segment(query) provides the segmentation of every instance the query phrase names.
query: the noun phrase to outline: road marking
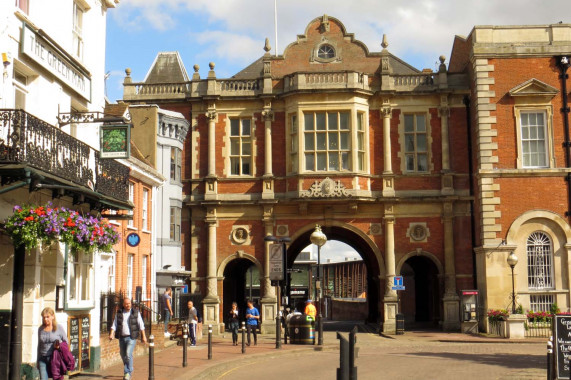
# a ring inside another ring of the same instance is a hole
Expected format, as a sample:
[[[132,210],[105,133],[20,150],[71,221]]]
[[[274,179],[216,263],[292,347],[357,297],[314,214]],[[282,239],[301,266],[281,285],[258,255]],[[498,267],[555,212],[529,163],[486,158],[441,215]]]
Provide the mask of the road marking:
[[[227,371],[220,375],[217,379],[218,380],[222,379],[223,377],[240,368],[253,364],[257,363],[260,361],[255,361],[253,362],[247,363],[233,368]]]

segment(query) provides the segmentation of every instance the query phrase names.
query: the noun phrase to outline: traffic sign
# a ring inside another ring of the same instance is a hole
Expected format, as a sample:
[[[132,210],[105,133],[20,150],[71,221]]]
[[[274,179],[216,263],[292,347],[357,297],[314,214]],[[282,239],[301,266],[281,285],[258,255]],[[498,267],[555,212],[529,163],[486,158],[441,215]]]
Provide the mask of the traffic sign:
[[[283,250],[282,244],[270,244],[269,258],[270,270],[269,276],[271,281],[280,281],[284,280],[284,268],[285,270]]]
[[[403,276],[394,276],[394,287],[402,287],[404,288]]]
[[[393,285],[392,290],[405,290],[405,286],[394,286]]]

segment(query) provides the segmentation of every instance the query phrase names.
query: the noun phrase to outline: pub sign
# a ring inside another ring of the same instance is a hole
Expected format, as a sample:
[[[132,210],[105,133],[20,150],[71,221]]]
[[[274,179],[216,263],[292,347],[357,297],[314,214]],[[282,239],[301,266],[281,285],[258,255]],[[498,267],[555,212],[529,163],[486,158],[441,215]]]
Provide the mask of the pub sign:
[[[100,128],[100,158],[129,158],[130,154],[130,134],[131,124],[103,124]]]

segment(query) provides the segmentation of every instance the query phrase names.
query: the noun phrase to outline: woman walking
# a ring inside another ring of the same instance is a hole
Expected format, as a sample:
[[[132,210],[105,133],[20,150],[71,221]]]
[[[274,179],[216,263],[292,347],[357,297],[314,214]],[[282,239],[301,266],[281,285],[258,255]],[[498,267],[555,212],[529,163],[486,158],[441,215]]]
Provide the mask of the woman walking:
[[[50,364],[54,348],[54,342],[68,342],[66,334],[63,327],[57,323],[54,310],[49,307],[45,307],[41,313],[43,324],[39,327],[38,332],[37,366],[40,373],[40,380],[47,380],[51,377]]]
[[[233,302],[232,305],[231,309],[229,313],[229,328],[232,333],[233,346],[237,346],[238,344],[238,340],[239,318],[239,313],[236,302]]]

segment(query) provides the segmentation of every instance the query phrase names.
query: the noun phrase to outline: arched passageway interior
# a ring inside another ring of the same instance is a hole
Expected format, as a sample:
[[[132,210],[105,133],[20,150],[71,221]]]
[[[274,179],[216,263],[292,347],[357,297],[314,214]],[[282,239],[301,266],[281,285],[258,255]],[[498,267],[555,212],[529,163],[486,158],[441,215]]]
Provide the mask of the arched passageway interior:
[[[422,256],[415,256],[408,259],[403,265],[400,273],[403,277],[404,284],[406,289],[399,292],[400,300],[400,309],[405,317],[405,322],[407,326],[428,327],[437,325],[440,318],[440,291],[437,266],[429,258]]]
[[[357,233],[346,228],[338,226],[321,227],[328,240],[328,245],[332,241],[338,241],[346,244],[356,251],[363,261],[367,270],[361,271],[356,271],[350,275],[355,276],[361,275],[367,278],[362,280],[367,284],[362,288],[365,289],[366,299],[365,312],[361,314],[367,321],[376,323],[382,319],[382,309],[379,278],[380,270],[380,266],[374,251],[367,241]],[[310,238],[313,228],[300,235],[292,242],[287,251],[287,266],[290,270],[294,268],[294,262],[298,256],[307,246],[311,244]],[[327,266],[322,256],[322,268],[324,283],[324,287],[329,287],[333,290],[333,278],[334,268],[330,269],[328,278],[325,267]],[[289,299],[297,303],[289,306],[300,308],[303,305],[294,297]],[[343,287],[350,283],[355,284],[353,281],[348,281],[345,274],[345,281]],[[314,278],[318,274],[315,265],[312,269]],[[351,316],[344,316],[345,320]],[[341,282],[341,278],[337,279]],[[332,319],[336,319],[334,315]]]
[[[231,308],[232,303],[236,302],[242,315],[246,308],[246,301],[251,298],[259,308],[259,300],[261,296],[260,289],[260,284],[259,271],[255,264],[249,260],[241,258],[230,261],[226,266],[223,273],[224,277],[223,284],[223,297],[222,312],[225,320]]]

